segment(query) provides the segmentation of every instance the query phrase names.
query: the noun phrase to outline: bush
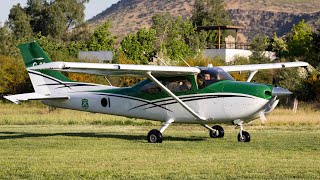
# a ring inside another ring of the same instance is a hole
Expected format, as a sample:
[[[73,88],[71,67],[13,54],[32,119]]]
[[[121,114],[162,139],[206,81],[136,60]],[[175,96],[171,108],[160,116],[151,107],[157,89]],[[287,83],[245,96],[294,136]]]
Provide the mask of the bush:
[[[26,69],[22,59],[18,59],[8,56],[6,56],[0,55],[0,62],[1,66],[0,71],[0,95],[2,96],[8,94],[17,94],[21,93],[32,92],[32,88]]]

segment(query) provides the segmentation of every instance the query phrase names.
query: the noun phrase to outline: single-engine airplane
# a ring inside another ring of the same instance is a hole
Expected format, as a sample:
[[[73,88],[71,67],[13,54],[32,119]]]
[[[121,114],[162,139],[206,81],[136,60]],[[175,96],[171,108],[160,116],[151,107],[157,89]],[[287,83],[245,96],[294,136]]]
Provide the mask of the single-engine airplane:
[[[35,92],[31,93],[5,96],[5,98],[17,104],[21,101],[32,100],[40,100],[48,106],[84,111],[160,121],[165,123],[159,130],[153,129],[148,133],[147,140],[151,143],[160,143],[164,140],[162,134],[171,123],[182,123],[199,124],[208,129],[211,138],[224,138],[224,129],[218,125],[210,126],[207,124],[232,124],[240,127],[238,142],[250,142],[250,134],[243,130],[243,123],[259,118],[264,121],[265,115],[271,112],[279,102],[279,97],[291,94],[288,90],[278,87],[250,82],[258,70],[297,67],[305,67],[310,64],[303,62],[295,62],[243,65],[212,67],[188,67],[164,66],[113,64],[91,63],[61,62],[52,62],[37,42],[31,42],[19,46],[23,58]],[[118,87],[71,81],[59,71],[84,73],[107,76],[138,76],[147,78],[131,87],[118,88]],[[228,72],[238,72],[245,71],[251,72],[247,82],[237,82]]]

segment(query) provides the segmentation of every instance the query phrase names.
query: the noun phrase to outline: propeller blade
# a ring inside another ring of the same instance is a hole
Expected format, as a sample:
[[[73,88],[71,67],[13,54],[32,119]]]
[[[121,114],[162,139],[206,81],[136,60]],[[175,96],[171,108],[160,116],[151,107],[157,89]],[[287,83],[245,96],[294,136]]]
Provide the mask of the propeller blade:
[[[264,124],[265,124],[266,120],[267,120],[265,115],[263,111],[262,110],[259,114],[261,122]]]

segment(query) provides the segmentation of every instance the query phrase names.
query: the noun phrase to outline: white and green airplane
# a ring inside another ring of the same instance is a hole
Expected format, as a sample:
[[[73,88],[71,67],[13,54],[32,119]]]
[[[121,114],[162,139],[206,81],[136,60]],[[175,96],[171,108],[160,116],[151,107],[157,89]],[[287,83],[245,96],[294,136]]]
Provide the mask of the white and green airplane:
[[[305,67],[310,64],[303,62],[295,62],[264,64],[209,67],[187,67],[165,66],[137,65],[115,64],[87,63],[63,62],[52,62],[36,41],[19,46],[22,55],[35,92],[31,93],[5,96],[5,98],[17,104],[21,101],[32,100],[40,100],[48,106],[84,111],[159,121],[164,122],[160,130],[154,129],[147,134],[147,141],[153,143],[161,143],[163,139],[162,134],[171,123],[179,123],[200,124],[209,130],[210,138],[223,138],[225,129],[218,125],[211,126],[207,124],[233,124],[240,127],[238,142],[250,142],[250,134],[243,130],[243,123],[259,118],[264,121],[265,115],[271,112],[279,102],[278,98],[292,93],[282,88],[264,84],[250,83],[257,70],[296,67]],[[93,74],[105,76],[138,76],[146,77],[146,79],[131,87],[120,88],[118,87],[71,81],[59,71]],[[235,81],[228,72],[238,72],[247,71],[251,73],[246,83]]]

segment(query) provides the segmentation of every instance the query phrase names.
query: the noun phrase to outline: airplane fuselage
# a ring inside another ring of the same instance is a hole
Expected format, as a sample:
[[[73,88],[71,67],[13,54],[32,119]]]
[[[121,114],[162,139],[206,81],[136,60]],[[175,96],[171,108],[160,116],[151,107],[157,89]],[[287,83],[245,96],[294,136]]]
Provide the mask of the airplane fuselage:
[[[158,121],[166,121],[171,119],[178,123],[201,123],[175,100],[167,95],[163,92],[156,93],[152,95],[139,92],[139,89],[149,82],[147,81],[131,88],[121,88],[111,89],[104,91],[80,92],[68,93],[69,100],[47,100],[43,102],[50,106],[77,110],[136,118],[147,119]],[[178,97],[201,116],[207,119],[204,123],[232,123],[235,119],[250,120],[256,118],[258,113],[268,106],[272,105],[271,97],[258,97],[263,95],[272,90],[269,86],[259,84],[230,81],[226,81],[217,83],[205,89],[181,93],[177,93]],[[225,92],[219,92],[222,88]],[[236,88],[228,89],[231,86]]]

